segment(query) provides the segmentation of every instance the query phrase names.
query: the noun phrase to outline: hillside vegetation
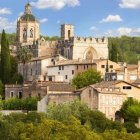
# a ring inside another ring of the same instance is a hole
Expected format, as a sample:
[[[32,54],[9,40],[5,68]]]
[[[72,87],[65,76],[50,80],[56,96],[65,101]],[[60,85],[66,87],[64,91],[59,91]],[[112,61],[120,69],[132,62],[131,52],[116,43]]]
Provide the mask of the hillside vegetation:
[[[133,37],[124,36],[120,37],[115,37],[115,38],[113,37],[109,38],[109,55],[110,53],[109,57],[111,61],[112,60],[118,62],[126,62],[132,64],[137,64],[137,62],[140,58],[140,37]]]

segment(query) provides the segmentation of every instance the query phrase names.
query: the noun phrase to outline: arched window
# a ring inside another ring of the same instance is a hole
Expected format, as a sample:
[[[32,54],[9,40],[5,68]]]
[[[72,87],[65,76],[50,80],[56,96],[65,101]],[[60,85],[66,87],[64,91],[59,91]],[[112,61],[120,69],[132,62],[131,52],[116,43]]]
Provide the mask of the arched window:
[[[23,30],[23,38],[26,39],[27,35],[27,31],[25,27]]]
[[[33,38],[33,29],[31,27],[30,32],[30,38]]]
[[[92,60],[93,58],[93,53],[89,50],[86,55],[86,59],[88,60]]]

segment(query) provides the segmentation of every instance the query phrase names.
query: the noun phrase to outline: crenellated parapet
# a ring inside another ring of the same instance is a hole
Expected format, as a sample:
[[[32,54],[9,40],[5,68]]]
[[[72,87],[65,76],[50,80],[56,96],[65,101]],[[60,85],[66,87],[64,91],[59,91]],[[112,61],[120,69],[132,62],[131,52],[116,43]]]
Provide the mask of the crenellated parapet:
[[[104,37],[100,38],[86,37],[73,37],[69,40],[72,42],[79,43],[90,43],[99,44],[99,43],[103,44],[107,44],[108,42],[108,38]]]
[[[57,46],[58,42],[59,41],[52,41],[46,40],[43,38],[42,38],[38,40],[38,44],[39,46],[43,46],[51,48],[51,47],[55,48]]]

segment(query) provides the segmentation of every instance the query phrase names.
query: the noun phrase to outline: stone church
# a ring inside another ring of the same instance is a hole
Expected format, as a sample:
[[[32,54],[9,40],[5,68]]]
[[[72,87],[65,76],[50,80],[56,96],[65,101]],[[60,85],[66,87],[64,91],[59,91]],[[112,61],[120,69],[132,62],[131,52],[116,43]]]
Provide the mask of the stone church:
[[[69,59],[78,59],[85,60],[101,59],[107,59],[108,57],[108,39],[103,37],[104,38],[99,38],[87,37],[89,38],[83,37],[75,37],[74,34],[74,26],[70,24],[65,24],[61,25],[61,38],[57,41],[47,41],[43,38],[40,38],[40,34],[39,25],[40,27],[39,21],[32,13],[32,7],[29,3],[25,5],[25,11],[23,15],[18,19],[17,24],[17,33],[18,43],[18,47],[28,47],[33,54],[33,57],[54,56],[52,55],[60,54],[66,58]]]

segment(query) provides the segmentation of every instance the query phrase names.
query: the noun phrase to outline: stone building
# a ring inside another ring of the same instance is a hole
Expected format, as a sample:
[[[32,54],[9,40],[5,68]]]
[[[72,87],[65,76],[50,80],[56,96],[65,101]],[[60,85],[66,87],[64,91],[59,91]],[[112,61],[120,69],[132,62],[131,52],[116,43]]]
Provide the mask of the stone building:
[[[120,68],[115,69],[115,71],[117,74],[117,80],[123,80],[127,82],[133,83],[135,81],[140,78],[140,61],[138,61],[138,64],[128,64],[124,63],[121,67],[120,65]]]
[[[17,32],[18,50],[21,47],[25,47],[29,49],[32,53],[34,58],[35,57],[38,57],[55,55],[57,54],[57,41],[47,41],[43,38],[40,38],[40,27],[39,21],[32,13],[32,7],[29,3],[25,5],[25,11],[23,15],[18,19],[17,24]]]
[[[40,97],[44,97],[49,94],[51,95],[52,94],[58,95],[61,94],[72,94],[74,90],[74,89],[70,84],[62,82],[41,82],[34,80],[31,82],[25,83],[22,85],[5,85],[5,98],[12,98],[16,97],[21,98],[31,97],[32,95],[32,97],[36,96]],[[60,99],[61,101],[61,98]]]
[[[18,44],[18,48],[23,47],[24,47],[28,48],[33,55],[33,56],[32,60],[28,63],[26,65],[25,77],[23,78],[27,80],[27,81],[31,81],[35,78],[42,80],[46,80],[46,79],[47,72],[46,67],[51,65],[50,64],[44,61],[41,65],[37,65],[38,68],[40,72],[41,71],[38,75],[36,68],[32,68],[33,63],[36,63],[38,60],[38,63],[46,57],[52,57],[53,60],[53,56],[59,54],[68,59],[73,60],[77,60],[77,61],[81,60],[88,61],[92,61],[96,59],[108,59],[108,39],[106,38],[95,38],[91,37],[87,38],[81,37],[75,37],[74,34],[74,26],[70,24],[65,24],[61,25],[61,39],[56,41],[47,41],[43,38],[40,38],[39,23],[39,22],[36,17],[32,14],[32,8],[30,4],[28,2],[25,7],[25,11],[23,15],[18,19],[17,24],[17,32]],[[23,64],[19,63],[18,68],[18,72],[22,74],[23,76]],[[52,79],[49,75],[47,79]],[[55,65],[57,66],[56,62],[53,66]]]
[[[32,8],[30,4],[29,3],[25,5],[25,11],[23,15],[18,19],[17,24],[17,36],[19,45],[23,46],[32,45],[33,43],[33,41],[35,41],[39,39],[40,37],[39,25],[39,21],[37,19],[32,13]]]
[[[84,103],[92,110],[97,110],[105,114],[107,118],[114,120],[115,120],[115,113],[120,110],[121,106],[126,98],[126,94],[121,92],[117,90],[115,90],[111,88],[97,88],[93,86],[95,85],[90,85],[90,86],[83,88],[77,91],[76,92],[76,93],[80,93],[80,100]]]
[[[70,82],[72,81],[73,77],[77,75],[77,74],[85,71],[89,69],[94,69],[101,73],[102,78],[104,79],[106,71],[107,68],[108,70],[108,72],[113,72],[115,69],[120,67],[120,65],[116,63],[109,60],[101,59],[95,59],[91,61],[92,60],[83,60],[77,59],[79,60],[63,60],[59,61],[56,65],[49,66],[47,67],[48,71],[47,76],[53,81],[62,81],[71,83]]]
[[[74,26],[70,24],[65,24],[61,25],[61,39],[58,43],[59,53],[69,59],[84,59],[88,60],[99,59],[108,59],[108,39],[104,37],[103,38],[83,37],[75,37],[74,34]]]
[[[18,19],[17,24],[17,30],[18,46],[21,47],[26,47],[30,49],[33,54],[34,57],[39,57],[47,55],[53,55],[57,53],[58,53],[69,59],[85,59],[90,60],[103,58],[106,59],[108,58],[108,39],[103,37],[104,38],[96,38],[90,37],[86,38],[82,37],[75,37],[74,34],[74,26],[70,24],[65,24],[61,25],[61,39],[57,41],[46,41],[46,40],[42,38],[40,40],[39,22],[36,17],[32,14],[32,8],[30,4],[28,2],[25,7],[25,11],[23,15]]]
[[[35,79],[39,81],[50,81],[46,78],[50,78],[46,75],[48,75],[47,65],[48,66],[56,65],[59,61],[65,60],[67,59],[60,55],[53,55],[51,56],[45,56],[33,58],[27,63],[26,64],[20,63],[18,63],[18,72],[24,77],[25,81],[31,81]]]
[[[115,81],[103,81],[94,85],[95,88],[98,89],[106,89],[111,88],[126,94],[127,98],[133,98],[139,101],[140,101],[140,87],[137,86],[125,81],[117,80]]]

